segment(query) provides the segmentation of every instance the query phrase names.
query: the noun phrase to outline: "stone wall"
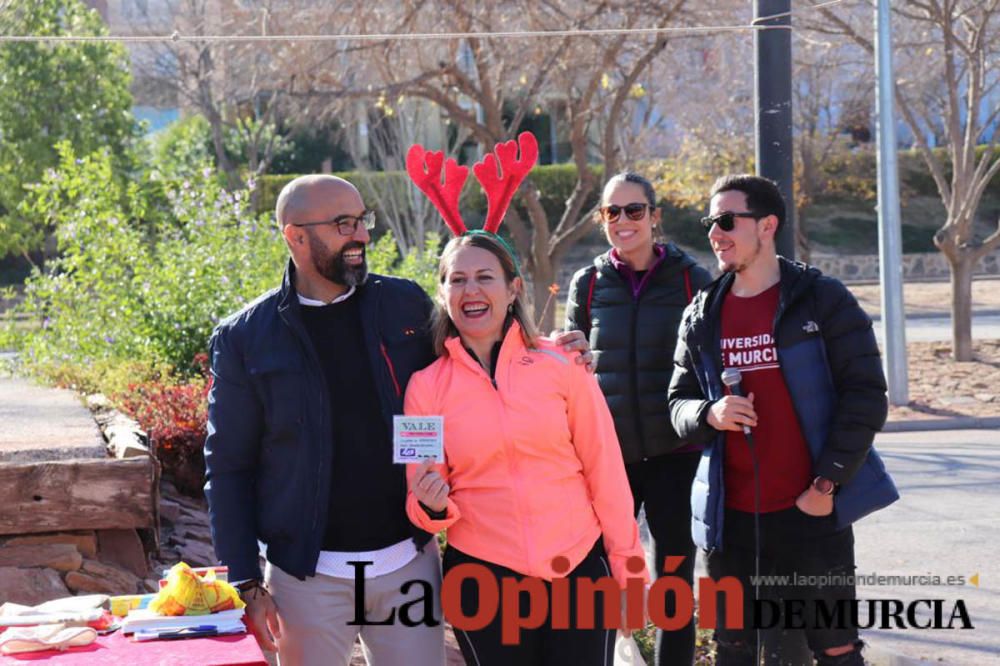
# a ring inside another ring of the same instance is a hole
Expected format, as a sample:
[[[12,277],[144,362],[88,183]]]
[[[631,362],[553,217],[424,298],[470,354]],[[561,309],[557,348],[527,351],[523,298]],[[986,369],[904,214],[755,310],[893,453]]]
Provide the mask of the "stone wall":
[[[156,579],[147,579],[149,568],[144,546],[138,532],[133,529],[115,530],[87,530],[34,534],[0,539],[0,603],[9,602],[30,606],[72,594],[130,594],[156,590]]]
[[[810,264],[820,269],[823,273],[837,278],[845,282],[879,281],[879,258],[877,254],[837,254],[813,253]],[[947,280],[951,277],[948,264],[943,254],[939,252],[906,254],[902,256],[904,280]],[[581,267],[590,264],[594,256],[607,250],[607,244],[589,243],[575,247],[567,256],[560,269],[559,282],[562,290],[560,298],[564,299],[572,274]],[[981,258],[974,275],[1000,275],[1000,250]],[[701,264],[717,276],[716,262],[712,253],[687,251]]]
[[[837,255],[813,254],[811,263],[824,273],[838,278],[846,282],[857,281],[875,281],[879,279],[879,258],[877,254],[865,255]],[[949,266],[944,255],[940,252],[904,254],[902,258],[904,280],[911,279],[938,279],[947,280],[950,276]],[[995,252],[982,258],[977,265],[974,275],[1000,275],[1000,252]]]
[[[150,527],[111,529],[61,529],[45,532],[17,534],[4,531],[0,535],[0,608],[6,601],[30,606],[73,594],[133,594],[157,591],[160,574],[177,562],[183,561],[194,567],[216,564],[204,498],[182,496],[171,483],[155,475],[150,481],[159,487],[151,496],[156,505]],[[94,419],[105,441],[107,452],[101,446],[100,456],[111,454],[113,460],[149,459],[151,455],[145,437],[138,424],[114,410],[104,396],[88,396],[86,403],[90,410],[85,417]],[[108,495],[92,488],[88,491],[102,498]],[[0,456],[0,469],[16,463],[5,463]],[[2,527],[16,526],[8,520]]]

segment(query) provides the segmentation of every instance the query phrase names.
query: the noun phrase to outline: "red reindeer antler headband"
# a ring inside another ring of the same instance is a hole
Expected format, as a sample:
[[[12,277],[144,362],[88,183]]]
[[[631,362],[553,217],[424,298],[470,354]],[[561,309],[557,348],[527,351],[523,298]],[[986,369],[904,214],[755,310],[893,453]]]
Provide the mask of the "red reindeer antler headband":
[[[517,189],[537,161],[538,155],[537,141],[530,132],[522,132],[517,139],[496,145],[495,151],[473,166],[473,170],[485,193],[488,204],[486,220],[482,230],[469,231],[460,215],[458,205],[460,194],[468,175],[468,168],[457,164],[453,158],[445,159],[442,151],[427,151],[419,144],[414,144],[408,151],[406,163],[407,171],[414,184],[426,194],[455,236],[485,232],[495,235],[500,226]],[[516,158],[520,146],[520,159]]]

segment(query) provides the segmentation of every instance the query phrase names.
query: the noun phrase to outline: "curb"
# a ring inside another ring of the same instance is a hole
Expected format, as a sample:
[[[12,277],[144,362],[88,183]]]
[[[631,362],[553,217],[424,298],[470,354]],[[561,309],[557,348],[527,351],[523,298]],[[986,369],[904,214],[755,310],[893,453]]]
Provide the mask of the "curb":
[[[915,320],[927,320],[938,319],[950,321],[952,316],[950,312],[937,313],[931,312],[919,312],[906,314],[904,318],[906,321]],[[973,321],[979,316],[988,317],[1000,316],[1000,309],[981,309],[973,312],[972,317]],[[879,315],[869,315],[873,323],[881,322],[883,316]]]
[[[880,432],[912,432],[952,430],[987,429],[1000,428],[1000,417],[956,417],[940,419],[915,419],[888,421]]]

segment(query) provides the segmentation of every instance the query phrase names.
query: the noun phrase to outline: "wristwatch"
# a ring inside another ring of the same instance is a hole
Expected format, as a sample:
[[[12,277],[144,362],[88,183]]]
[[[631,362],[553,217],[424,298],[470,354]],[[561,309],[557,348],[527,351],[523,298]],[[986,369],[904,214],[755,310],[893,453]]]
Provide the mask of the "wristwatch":
[[[239,593],[241,598],[244,598],[247,593],[256,589],[263,589],[263,582],[259,579],[252,578],[234,583],[232,585]]]
[[[821,476],[816,476],[813,480],[811,485],[818,493],[825,495],[833,495],[837,487],[836,483],[829,479]]]

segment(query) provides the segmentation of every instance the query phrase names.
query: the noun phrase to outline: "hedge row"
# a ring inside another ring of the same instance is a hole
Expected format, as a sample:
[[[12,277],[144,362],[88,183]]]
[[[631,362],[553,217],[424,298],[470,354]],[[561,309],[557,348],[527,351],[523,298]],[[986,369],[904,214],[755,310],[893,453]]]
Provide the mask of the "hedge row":
[[[537,166],[530,176],[542,195],[542,203],[550,220],[558,220],[576,182],[576,166],[571,164]],[[904,196],[938,196],[937,188],[931,175],[919,153],[913,149],[899,151],[899,167],[901,186]],[[334,174],[349,180],[357,186],[366,202],[377,201],[376,192],[401,191],[407,186],[408,176],[402,171],[380,172],[347,171]],[[273,210],[277,197],[284,185],[297,176],[293,174],[264,176],[259,183],[258,211]],[[486,202],[474,178],[470,176],[463,191],[462,210],[471,223],[485,216]],[[876,156],[873,150],[860,150],[844,156],[845,171],[864,174],[874,183],[876,176]],[[1000,178],[995,178],[987,191],[987,196],[1000,197]],[[946,173],[950,178],[950,167],[945,150],[940,148],[934,150],[945,159]],[[666,192],[661,203],[669,208],[677,209]],[[603,169],[596,165],[593,171],[600,181]],[[989,146],[979,146],[977,156],[982,156]],[[595,192],[588,203],[593,204],[597,196]],[[869,190],[875,192],[874,184]]]
[[[541,202],[550,220],[558,220],[576,183],[576,166],[568,164],[538,166],[532,171],[531,178],[541,195]],[[378,193],[391,194],[405,192],[409,182],[407,174],[402,171],[372,172],[347,171],[333,174],[349,181],[357,186],[365,202],[372,206],[379,198]],[[470,174],[464,188],[460,204],[463,216],[470,224],[478,223],[485,217],[487,203],[477,180]],[[280,190],[297,175],[265,175],[258,183],[258,211],[273,210]],[[603,170],[599,167],[593,167],[599,182]],[[595,204],[598,195],[596,191],[587,205]]]

